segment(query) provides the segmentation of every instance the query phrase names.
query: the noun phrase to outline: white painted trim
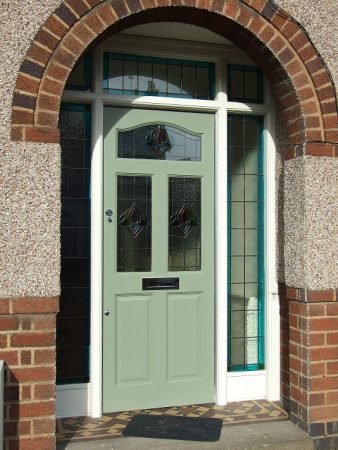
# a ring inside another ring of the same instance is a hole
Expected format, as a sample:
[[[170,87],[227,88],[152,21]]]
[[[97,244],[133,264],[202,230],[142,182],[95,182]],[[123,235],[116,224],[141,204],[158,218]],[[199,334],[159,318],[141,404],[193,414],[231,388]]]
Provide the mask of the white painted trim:
[[[227,380],[227,401],[232,402],[252,400],[256,400],[266,398],[266,371],[251,371],[249,372],[236,372],[228,373]]]
[[[61,418],[79,416],[86,416],[90,414],[89,400],[90,398],[91,385],[86,383],[77,384],[63,385],[56,386],[56,418]]]
[[[227,120],[226,115],[226,110],[222,109],[216,115],[216,156],[215,161],[216,165],[215,170],[216,184],[215,188],[216,196],[215,209],[216,217],[215,249],[216,257],[216,268],[215,291],[216,297],[215,305],[216,319],[215,323],[216,328],[215,332],[216,336],[215,350],[216,360],[216,403],[219,405],[225,405],[227,401],[226,376],[227,358],[227,258],[227,211],[226,206],[227,200],[227,156],[225,145],[227,132],[226,127]],[[218,205],[224,205],[224,207],[216,207]]]
[[[174,58],[183,56],[185,59],[204,60],[212,62],[223,59],[225,54],[234,63],[239,63],[254,64],[250,58],[236,46],[227,44],[223,45],[179,40],[148,37],[139,37],[122,33],[124,34],[115,35],[101,44],[101,48],[105,52],[109,51],[150,56],[167,57]],[[142,39],[142,45],[139,44]]]
[[[266,400],[273,401],[279,400],[280,396],[280,329],[279,306],[276,266],[276,199],[275,188],[276,190],[275,176],[276,150],[274,142],[275,131],[274,116],[272,111],[265,116],[265,165],[264,169],[266,174],[265,193],[266,206],[265,211],[265,222],[266,226],[265,243],[265,274],[266,286],[265,296],[266,300],[265,309],[265,346],[267,379],[266,380]]]
[[[92,124],[93,148],[92,156],[91,189],[91,256],[91,340],[90,363],[90,379],[92,388],[90,392],[90,415],[94,418],[99,418],[102,414],[102,252],[103,232],[102,228],[103,206],[103,194],[102,190],[103,168],[103,105],[101,100],[97,98],[93,104]],[[98,69],[94,79],[94,86],[95,92],[100,91],[102,79],[102,60],[100,52],[94,52],[94,63]]]

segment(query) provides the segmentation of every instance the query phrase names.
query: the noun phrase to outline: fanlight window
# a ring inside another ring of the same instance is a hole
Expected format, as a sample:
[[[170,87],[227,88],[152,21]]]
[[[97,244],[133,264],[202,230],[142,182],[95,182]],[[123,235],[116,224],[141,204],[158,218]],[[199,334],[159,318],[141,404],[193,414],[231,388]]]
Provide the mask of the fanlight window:
[[[195,99],[202,99],[211,100],[215,98],[215,67],[214,63],[196,61],[178,60],[174,59],[111,53],[104,53],[104,73],[103,88],[105,92],[112,94],[126,95],[149,96],[175,97]]]

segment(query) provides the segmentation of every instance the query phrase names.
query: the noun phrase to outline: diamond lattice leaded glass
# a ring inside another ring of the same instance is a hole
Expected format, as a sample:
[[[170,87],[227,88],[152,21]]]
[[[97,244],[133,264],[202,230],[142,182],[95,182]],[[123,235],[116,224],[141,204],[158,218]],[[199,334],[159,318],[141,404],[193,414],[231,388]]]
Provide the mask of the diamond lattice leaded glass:
[[[150,224],[147,216],[141,209],[137,207],[134,202],[130,207],[125,210],[120,216],[119,221],[119,225],[127,228],[131,234],[134,240],[146,226]]]
[[[170,219],[170,224],[178,230],[182,235],[185,239],[187,237],[192,229],[198,225],[197,218],[193,211],[184,204],[183,203],[182,207],[173,214]]]
[[[165,153],[170,151],[172,147],[170,141],[165,125],[158,125],[155,130],[148,135],[146,139],[146,143],[152,150],[159,159],[162,158]]]
[[[169,230],[168,243],[168,265],[169,271],[194,271],[201,270],[201,179],[197,177],[169,177],[169,217],[168,226]]]

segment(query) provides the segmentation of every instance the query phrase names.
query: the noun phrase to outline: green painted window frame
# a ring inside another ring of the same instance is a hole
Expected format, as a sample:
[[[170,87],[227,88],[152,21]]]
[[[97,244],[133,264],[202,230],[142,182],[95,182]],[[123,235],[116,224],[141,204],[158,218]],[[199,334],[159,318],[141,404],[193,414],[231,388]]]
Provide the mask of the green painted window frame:
[[[228,92],[228,101],[244,102],[260,104],[264,104],[264,76],[262,71],[258,67],[245,65],[232,64],[228,64],[227,76]],[[244,74],[246,73],[253,72],[257,74],[257,97],[253,98],[242,96],[244,97],[237,97],[232,95],[232,81],[236,74],[240,72]]]
[[[195,61],[147,56],[143,56],[109,52],[105,52],[103,56],[103,90],[109,94],[118,95],[127,95],[154,96],[172,98],[199,99],[202,100],[215,100],[215,64],[211,62]],[[174,65],[184,67],[207,68],[209,73],[209,93],[208,97],[197,96],[195,91],[195,96],[184,94],[175,94],[163,91],[159,92],[154,92],[126,89],[113,89],[109,88],[109,63],[111,60],[124,61],[133,61],[138,63],[142,62],[154,64],[167,65],[165,66]]]
[[[227,346],[228,368],[228,372],[235,372],[265,370],[265,262],[265,190],[264,183],[266,175],[264,169],[264,116],[237,114],[228,114],[228,132],[227,136],[228,144],[228,172],[230,167],[231,149],[231,134],[229,124],[233,116],[257,121],[259,128],[258,173],[263,175],[259,177],[258,186],[258,262],[258,334],[257,338],[258,346],[258,359],[257,363],[253,364],[231,365],[231,361],[231,333],[231,270],[228,269],[227,278],[228,291],[227,295],[228,299],[228,315]],[[228,173],[227,183],[228,187],[227,192],[227,203],[228,225],[227,230],[228,268],[231,268],[231,225],[232,221],[231,212],[232,193],[231,186],[231,173]]]

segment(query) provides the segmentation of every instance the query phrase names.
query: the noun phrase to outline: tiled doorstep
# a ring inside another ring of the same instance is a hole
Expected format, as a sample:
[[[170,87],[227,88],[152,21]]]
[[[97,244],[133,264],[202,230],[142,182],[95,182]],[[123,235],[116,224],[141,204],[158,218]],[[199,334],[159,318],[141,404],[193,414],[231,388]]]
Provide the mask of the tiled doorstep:
[[[212,443],[185,441],[126,437],[86,441],[74,443],[59,442],[57,446],[57,450],[193,450],[197,449],[204,450],[252,450],[264,449],[283,450],[313,450],[313,444],[312,439],[308,437],[303,431],[287,421],[280,421],[282,422],[260,423],[245,425],[236,425],[223,427],[220,440]]]
[[[256,423],[281,421],[288,420],[288,414],[279,402],[268,402],[265,400],[256,400],[231,403],[224,406],[219,406],[212,404],[177,406],[139,411],[127,411],[105,414],[98,419],[93,419],[89,417],[77,417],[61,419],[57,419],[57,441],[74,442],[86,440],[96,440],[100,438],[104,438],[121,437],[123,430],[135,414],[140,413],[144,413],[154,415],[162,415],[213,418],[222,418],[224,426],[241,425]]]

